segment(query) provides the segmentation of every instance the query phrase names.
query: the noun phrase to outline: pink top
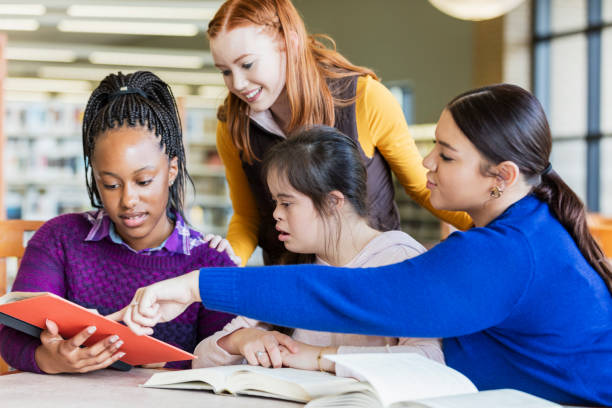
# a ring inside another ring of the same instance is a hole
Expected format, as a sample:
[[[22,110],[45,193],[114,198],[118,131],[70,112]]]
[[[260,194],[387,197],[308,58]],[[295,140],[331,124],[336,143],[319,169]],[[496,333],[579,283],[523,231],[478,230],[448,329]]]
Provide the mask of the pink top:
[[[347,334],[296,329],[292,336],[296,340],[305,343],[318,346],[339,346],[338,353],[412,352],[420,354],[437,362],[444,363],[444,357],[442,352],[440,339],[432,338],[403,338]],[[425,252],[425,248],[415,240],[407,234],[400,231],[389,231],[381,234],[369,242],[345,267],[371,267],[387,265],[397,263]],[[241,316],[237,316],[221,330],[200,342],[194,352],[198,357],[192,364],[194,368],[222,365],[240,364],[246,362],[242,355],[232,355],[228,353],[217,344],[218,340],[241,328],[260,328],[265,331],[271,328],[269,324]],[[358,377],[346,369],[337,365],[336,375],[346,377]],[[317,264],[326,264],[323,260],[317,259]]]

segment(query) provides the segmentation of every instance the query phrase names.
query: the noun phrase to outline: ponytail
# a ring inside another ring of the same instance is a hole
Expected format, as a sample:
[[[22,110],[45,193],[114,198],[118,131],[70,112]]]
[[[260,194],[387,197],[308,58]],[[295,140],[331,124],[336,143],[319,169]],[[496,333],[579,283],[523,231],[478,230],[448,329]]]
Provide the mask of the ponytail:
[[[552,171],[547,174],[542,176],[542,182],[537,186],[532,189],[532,194],[541,200],[547,203],[552,212],[559,221],[570,234],[584,257],[597,272],[604,281],[610,292],[612,293],[612,269],[602,250],[590,232],[587,225],[586,218],[586,213],[584,205],[578,197],[556,172]]]

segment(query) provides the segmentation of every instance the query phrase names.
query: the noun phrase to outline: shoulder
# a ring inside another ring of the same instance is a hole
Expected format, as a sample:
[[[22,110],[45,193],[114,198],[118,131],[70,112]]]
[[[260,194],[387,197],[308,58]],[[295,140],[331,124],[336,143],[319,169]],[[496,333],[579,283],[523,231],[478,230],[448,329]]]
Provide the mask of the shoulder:
[[[364,75],[359,77],[357,81],[357,100],[376,101],[380,100],[385,101],[390,98],[393,100],[395,100],[389,89],[384,86],[381,82],[375,79],[368,75]]]
[[[369,76],[362,76],[358,78],[355,107],[358,122],[361,120],[365,120],[367,124],[372,126],[376,123],[375,127],[379,129],[396,126],[398,121],[405,124],[404,114],[399,103],[389,90],[379,81]]]
[[[401,231],[388,231],[382,233],[368,243],[364,249],[359,253],[357,257],[345,266],[352,267],[379,266],[392,264],[400,262],[423,253],[427,250],[421,244],[409,235]]]
[[[62,236],[67,234],[74,236],[85,236],[88,232],[92,225],[91,221],[87,217],[87,213],[70,213],[57,216],[44,223],[35,235],[58,235]]]
[[[223,122],[218,120],[217,122],[216,139],[216,145],[219,152],[222,156],[230,152],[238,151],[234,143],[231,134],[228,127],[227,122]]]
[[[76,243],[85,239],[92,225],[90,221],[86,218],[85,213],[72,213],[61,215],[53,218],[43,224],[36,232],[28,242],[28,247],[49,248],[53,247],[57,248],[66,246],[71,247],[76,246]]]
[[[220,252],[215,249],[210,247],[207,243],[201,243],[201,244],[191,249],[190,253],[190,257],[193,257],[197,268],[208,267],[222,267],[227,266],[232,267],[236,265],[230,258],[226,251]]]

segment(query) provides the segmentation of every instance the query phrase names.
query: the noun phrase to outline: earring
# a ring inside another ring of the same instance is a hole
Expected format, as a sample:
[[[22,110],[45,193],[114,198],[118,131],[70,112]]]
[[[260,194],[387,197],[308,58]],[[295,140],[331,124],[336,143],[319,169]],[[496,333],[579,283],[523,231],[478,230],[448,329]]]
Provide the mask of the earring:
[[[502,190],[497,186],[496,186],[492,188],[490,192],[490,197],[497,199],[498,198],[503,194],[503,190]]]

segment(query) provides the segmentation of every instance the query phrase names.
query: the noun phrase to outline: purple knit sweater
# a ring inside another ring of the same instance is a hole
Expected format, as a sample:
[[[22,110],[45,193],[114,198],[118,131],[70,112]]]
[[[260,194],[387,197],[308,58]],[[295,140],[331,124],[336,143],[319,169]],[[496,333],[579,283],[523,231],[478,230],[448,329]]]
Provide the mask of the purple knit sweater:
[[[115,244],[108,238],[97,241],[84,241],[92,225],[82,214],[65,214],[57,217],[47,222],[37,231],[29,242],[13,287],[14,291],[48,291],[68,299],[84,307],[97,309],[104,316],[122,308],[129,303],[138,288],[206,266],[235,266],[226,253],[220,253],[204,244],[193,248],[190,255],[177,254],[162,256],[136,254],[124,246]],[[153,336],[192,353],[199,341],[221,329],[232,319],[232,315],[207,310],[199,303],[191,306],[174,321],[157,325]],[[41,373],[34,356],[35,350],[41,343],[39,339],[0,325],[0,352],[4,360],[11,366],[20,370]],[[189,368],[190,362],[168,363],[168,367]]]

